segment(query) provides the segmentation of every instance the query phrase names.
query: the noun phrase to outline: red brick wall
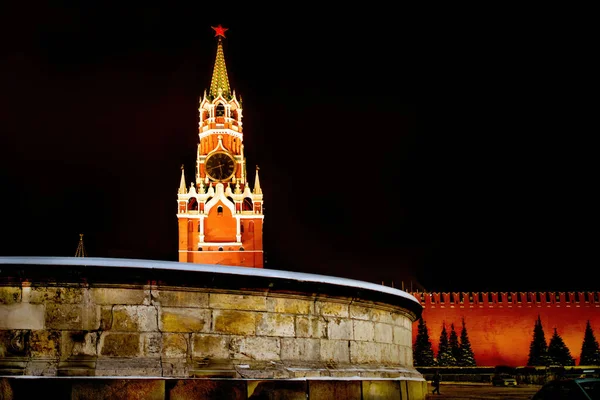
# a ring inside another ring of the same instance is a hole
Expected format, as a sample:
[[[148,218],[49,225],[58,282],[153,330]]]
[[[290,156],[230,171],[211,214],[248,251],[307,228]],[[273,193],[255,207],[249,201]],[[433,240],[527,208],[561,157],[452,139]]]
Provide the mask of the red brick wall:
[[[450,334],[450,324],[454,324],[456,332],[459,336],[462,328],[462,319],[464,318],[468,335],[474,352],[477,365],[482,366],[508,365],[517,366],[526,366],[535,322],[540,316],[547,343],[549,343],[555,327],[578,364],[586,323],[589,319],[596,338],[600,340],[600,307],[599,292],[585,293],[549,293],[545,292],[511,293],[411,293],[419,299],[424,307],[422,316],[427,326],[434,351],[436,355],[443,323]],[[413,343],[417,333],[417,321],[413,327]]]

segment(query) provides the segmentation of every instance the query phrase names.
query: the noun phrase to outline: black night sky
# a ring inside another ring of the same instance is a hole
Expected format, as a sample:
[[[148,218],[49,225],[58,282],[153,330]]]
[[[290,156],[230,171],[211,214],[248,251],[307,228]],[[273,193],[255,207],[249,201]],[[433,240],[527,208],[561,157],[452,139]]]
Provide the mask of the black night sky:
[[[421,25],[414,10],[400,6],[394,14],[360,9],[328,12],[252,10],[247,13],[210,10],[201,5],[113,6],[91,1],[79,5],[39,6],[4,13],[0,100],[0,173],[2,233],[0,256],[73,256],[81,233],[89,256],[177,260],[176,194],[183,163],[188,183],[192,181],[197,141],[198,99],[209,86],[217,44],[211,26],[227,26],[224,48],[230,84],[243,99],[245,150],[249,172],[258,164],[265,201],[265,244],[267,268],[333,275],[398,286],[419,283],[431,291],[598,290],[597,285],[575,271],[591,271],[599,265],[596,244],[598,217],[594,169],[598,169],[590,145],[575,138],[576,122],[566,122],[572,103],[553,97],[567,85],[559,67],[543,62],[545,48],[534,50],[502,32],[484,37],[458,25],[432,31]]]

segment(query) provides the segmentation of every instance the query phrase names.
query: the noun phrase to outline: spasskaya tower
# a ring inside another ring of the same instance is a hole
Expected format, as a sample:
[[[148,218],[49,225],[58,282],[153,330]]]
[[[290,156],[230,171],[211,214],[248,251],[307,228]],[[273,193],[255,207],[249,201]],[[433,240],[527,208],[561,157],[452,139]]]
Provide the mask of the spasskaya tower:
[[[257,166],[252,189],[247,179],[246,160],[244,154],[242,119],[242,100],[230,87],[224,58],[223,41],[227,29],[219,25],[213,28],[217,42],[217,52],[209,91],[205,91],[199,105],[199,141],[196,158],[195,180],[187,187],[183,165],[177,199],[178,237],[179,262],[185,262],[263,268],[263,198]]]

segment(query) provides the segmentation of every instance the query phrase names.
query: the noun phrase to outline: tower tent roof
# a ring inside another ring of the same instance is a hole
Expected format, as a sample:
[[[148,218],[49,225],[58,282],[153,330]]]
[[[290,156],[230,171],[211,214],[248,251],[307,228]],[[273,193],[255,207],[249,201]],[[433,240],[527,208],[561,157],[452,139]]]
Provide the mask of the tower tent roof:
[[[217,50],[210,89],[210,95],[213,99],[221,94],[225,99],[230,100],[231,96],[231,89],[229,84],[223,49],[223,38],[226,38],[224,33],[227,29],[220,26],[211,28],[215,30],[215,36],[218,36]]]
[[[87,253],[84,247],[83,238],[83,234],[79,234],[80,238],[79,241],[78,246],[75,253],[75,257],[86,257],[87,255]]]
[[[255,178],[253,194],[262,194],[262,190],[260,186],[259,175],[259,168],[260,167],[256,166],[256,171]]]

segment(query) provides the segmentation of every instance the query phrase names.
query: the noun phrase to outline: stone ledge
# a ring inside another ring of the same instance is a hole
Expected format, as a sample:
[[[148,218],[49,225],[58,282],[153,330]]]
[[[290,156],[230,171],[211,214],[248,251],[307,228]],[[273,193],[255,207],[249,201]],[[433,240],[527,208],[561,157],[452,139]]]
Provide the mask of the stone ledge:
[[[422,400],[426,398],[427,384],[426,380],[408,380],[386,379],[372,380],[346,379],[250,380],[228,379],[131,379],[115,377],[107,378],[48,378],[35,380],[35,384],[28,378],[0,377],[0,397],[6,399],[38,398],[41,393],[51,393],[54,398],[109,398],[113,400],[127,400],[133,398],[140,398],[152,400],[187,400],[191,398],[199,398],[209,400],[254,400],[272,398],[283,400],[329,400],[333,399],[356,400],[394,399],[413,400]]]

